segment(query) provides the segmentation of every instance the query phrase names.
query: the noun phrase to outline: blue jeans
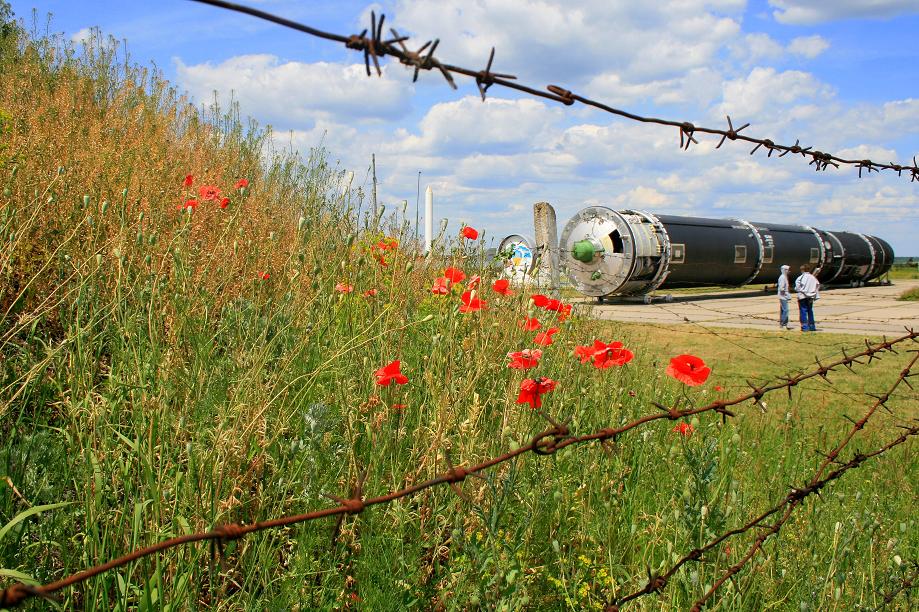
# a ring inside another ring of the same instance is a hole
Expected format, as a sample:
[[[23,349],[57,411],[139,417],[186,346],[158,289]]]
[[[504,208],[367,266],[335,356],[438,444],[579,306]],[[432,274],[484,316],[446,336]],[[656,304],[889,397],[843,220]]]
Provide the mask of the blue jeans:
[[[780,299],[780,327],[786,327],[789,322],[789,315],[788,300],[784,299]]]
[[[813,298],[798,299],[801,327],[802,331],[816,331],[813,309]]]

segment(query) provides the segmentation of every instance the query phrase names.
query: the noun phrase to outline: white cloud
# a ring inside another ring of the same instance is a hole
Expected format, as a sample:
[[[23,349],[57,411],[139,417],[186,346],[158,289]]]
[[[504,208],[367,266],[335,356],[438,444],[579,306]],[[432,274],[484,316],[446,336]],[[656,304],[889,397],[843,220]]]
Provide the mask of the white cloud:
[[[900,14],[919,13],[919,4],[914,0],[773,0],[769,0],[769,4],[777,9],[772,14],[779,23],[797,25],[812,25],[835,20],[857,18],[889,18]]]
[[[730,43],[729,47],[734,57],[735,57],[746,65],[756,64],[765,60],[777,60],[785,54],[785,48],[777,41],[765,33],[749,33]]]
[[[709,65],[722,44],[738,35],[745,0],[683,0],[667,3],[626,0],[586,0],[573,4],[565,0],[482,0],[472,3],[465,0],[443,0],[439,2],[419,2],[400,0],[395,12],[401,30],[411,34],[417,42],[439,37],[438,54],[455,64],[472,67],[484,67],[491,47],[497,48],[494,70],[513,73],[529,81],[559,81],[564,74],[564,85],[575,86],[599,70],[623,71],[626,78],[633,79],[638,76],[670,77],[685,70]]]
[[[601,100],[605,103],[618,106],[632,105],[643,102],[652,102],[659,105],[691,105],[705,108],[719,96],[723,76],[711,68],[703,67],[689,70],[682,76],[669,79],[639,81],[631,83],[624,81],[620,74],[608,72],[599,74],[592,78],[583,89],[588,97]]]
[[[354,64],[283,62],[273,55],[259,54],[232,57],[219,64],[186,65],[179,59],[175,59],[178,82],[200,102],[208,102],[216,91],[224,103],[232,97],[239,102],[243,112],[286,127],[311,126],[316,120],[381,119],[391,120],[409,113],[414,89],[399,66],[386,65],[382,77],[367,77],[364,65]]]
[[[401,153],[440,154],[447,152],[457,155],[473,152],[484,153],[515,153],[532,146],[545,146],[551,127],[562,118],[564,111],[557,107],[550,107],[539,101],[527,98],[516,100],[489,98],[483,103],[478,97],[468,96],[459,100],[435,104],[419,122],[419,134],[408,134],[399,142],[392,145],[388,151]]]
[[[809,73],[794,70],[778,72],[773,68],[756,67],[745,77],[725,82],[723,86],[724,94],[721,106],[723,113],[734,114],[744,117],[753,117],[764,114],[765,111],[781,112],[782,108],[800,100],[829,99],[833,94],[832,89]]]
[[[828,41],[819,35],[797,37],[792,40],[788,46],[788,51],[793,54],[802,56],[808,59],[813,59],[828,49],[830,45]]]
[[[99,37],[99,29],[92,27],[84,27],[72,34],[70,38],[71,42],[78,44],[86,42],[90,42],[93,38]]]
[[[885,161],[894,160],[897,156],[897,152],[889,148],[865,144],[861,144],[854,147],[849,147],[838,150],[834,152],[837,156],[846,159],[853,159],[858,160],[869,159],[883,163]]]

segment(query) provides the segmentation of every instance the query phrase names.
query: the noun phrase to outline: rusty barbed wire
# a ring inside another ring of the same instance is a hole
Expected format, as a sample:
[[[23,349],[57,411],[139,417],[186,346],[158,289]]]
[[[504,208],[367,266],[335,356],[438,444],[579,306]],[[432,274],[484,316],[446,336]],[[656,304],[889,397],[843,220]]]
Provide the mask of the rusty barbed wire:
[[[759,551],[770,536],[776,535],[792,515],[795,509],[810,495],[817,494],[829,483],[839,478],[846,472],[859,466],[867,460],[903,443],[912,436],[919,435],[919,425],[906,427],[903,434],[874,451],[867,453],[856,452],[850,461],[841,464],[838,460],[839,456],[880,407],[884,406],[901,383],[913,388],[907,380],[916,374],[911,370],[919,360],[919,350],[915,354],[888,390],[879,395],[867,393],[870,398],[874,396],[875,400],[859,421],[852,421],[853,425],[838,445],[830,453],[823,454],[824,458],[807,485],[800,487],[793,487],[783,499],[761,514],[740,527],[726,531],[703,546],[692,550],[679,560],[665,573],[658,575],[650,575],[647,584],[642,588],[616,600],[607,606],[607,612],[618,612],[623,604],[643,596],[663,590],[679,569],[690,561],[700,561],[705,553],[717,547],[730,538],[766,526],[762,523],[770,517],[784,511],[778,520],[757,536],[749,549],[737,563],[726,569],[719,579],[693,604],[692,612],[699,612],[705,604],[721,586],[739,572]],[[823,476],[831,464],[840,465],[837,469]]]
[[[752,391],[729,400],[718,400],[700,407],[668,407],[652,402],[660,411],[643,416],[619,427],[610,427],[579,436],[571,436],[567,420],[559,421],[542,411],[537,413],[552,426],[533,437],[529,443],[469,467],[456,466],[446,457],[447,471],[429,480],[373,497],[364,498],[366,471],[361,474],[348,498],[331,497],[338,505],[301,514],[285,516],[243,525],[236,523],[220,525],[208,531],[170,538],[44,585],[29,585],[19,582],[0,591],[0,606],[14,607],[33,597],[52,599],[55,592],[85,581],[102,573],[172,548],[204,541],[222,544],[253,533],[333,516],[356,515],[373,506],[390,503],[434,487],[447,484],[463,499],[457,486],[470,476],[481,477],[480,473],[530,452],[539,455],[551,455],[568,446],[598,441],[604,449],[621,434],[657,420],[675,420],[709,412],[719,413],[724,418],[736,416],[727,408],[751,401],[758,405],[765,394],[782,389],[790,390],[802,381],[819,376],[826,380],[829,374],[840,367],[852,368],[852,364],[866,364],[861,358],[867,358],[869,363],[881,352],[896,352],[894,346],[907,341],[917,342],[919,332],[909,329],[905,335],[892,340],[869,346],[864,350],[823,366],[817,359],[818,368],[809,372],[781,378],[780,382],[759,386],[750,383]],[[910,387],[906,374],[900,378]]]
[[[378,21],[375,11],[371,11],[371,27],[357,34],[346,36],[323,31],[255,8],[223,0],[191,0],[204,4],[245,14],[296,30],[309,35],[343,44],[349,49],[363,53],[367,77],[372,75],[371,62],[377,75],[382,76],[379,58],[388,55],[398,60],[401,64],[414,69],[413,82],[417,81],[420,71],[438,70],[451,88],[458,89],[453,75],[457,74],[473,78],[484,102],[488,88],[496,85],[570,106],[578,103],[637,122],[678,128],[681,150],[688,150],[691,145],[700,143],[694,135],[702,133],[721,137],[715,148],[720,148],[727,140],[744,142],[755,145],[749,155],[753,155],[762,148],[768,156],[802,155],[817,172],[846,165],[858,168],[858,177],[882,170],[895,171],[899,177],[905,172],[910,178],[910,182],[919,181],[919,162],[914,155],[911,165],[892,162],[881,163],[866,159],[848,159],[801,144],[797,139],[794,145],[783,145],[766,138],[751,137],[741,132],[751,125],[747,123],[735,128],[731,116],[726,116],[727,129],[698,126],[690,122],[665,119],[635,114],[583,96],[557,85],[547,85],[544,90],[518,83],[514,75],[492,72],[495,50],[493,46],[484,70],[475,70],[445,63],[433,56],[440,39],[429,40],[414,52],[404,44],[409,38],[390,27],[391,39],[383,40],[383,24],[386,16],[381,14]]]
[[[881,603],[873,609],[873,612],[878,612],[893,602],[900,593],[906,592],[909,597],[909,592],[913,589],[919,587],[919,562],[913,562],[912,565],[913,570],[909,575],[901,579],[896,587],[884,594]]]

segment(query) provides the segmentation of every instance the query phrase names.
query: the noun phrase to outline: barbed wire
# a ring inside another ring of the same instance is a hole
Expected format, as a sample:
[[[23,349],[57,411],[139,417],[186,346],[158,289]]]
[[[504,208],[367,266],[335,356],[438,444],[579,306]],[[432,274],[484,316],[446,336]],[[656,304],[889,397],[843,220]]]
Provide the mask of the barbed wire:
[[[914,155],[911,165],[892,162],[881,163],[866,159],[858,160],[848,159],[801,144],[797,138],[794,145],[784,145],[767,138],[757,138],[740,133],[751,125],[747,123],[735,128],[731,117],[727,116],[727,129],[698,126],[690,122],[657,118],[629,112],[583,96],[558,85],[547,85],[544,90],[519,83],[514,75],[492,72],[496,48],[492,47],[486,66],[480,71],[445,63],[434,56],[440,41],[436,39],[430,40],[413,52],[404,43],[410,39],[392,27],[389,31],[393,38],[383,39],[384,13],[378,18],[372,10],[370,29],[365,29],[360,33],[347,36],[323,31],[262,10],[223,0],[191,0],[197,2],[245,14],[327,40],[343,44],[349,49],[363,53],[367,77],[372,75],[371,65],[378,76],[382,75],[379,58],[389,56],[414,69],[413,82],[417,81],[420,71],[439,71],[451,88],[457,89],[453,74],[474,78],[483,102],[489,88],[496,85],[570,106],[578,103],[637,122],[672,127],[679,129],[680,148],[687,151],[692,144],[698,144],[695,134],[703,133],[721,137],[715,148],[720,148],[727,140],[747,142],[754,145],[750,156],[762,148],[768,156],[802,155],[816,171],[825,171],[830,166],[838,167],[845,165],[857,167],[859,176],[885,170],[895,171],[900,176],[907,172],[911,182],[919,180],[919,163]]]
[[[838,445],[828,453],[824,454],[824,458],[807,485],[800,487],[791,487],[790,491],[781,501],[740,527],[726,531],[703,546],[692,550],[679,560],[666,572],[658,576],[650,575],[647,584],[642,588],[616,600],[607,606],[607,612],[618,612],[623,604],[643,596],[663,590],[671,579],[681,567],[691,561],[699,561],[705,553],[717,547],[730,538],[764,526],[763,522],[785,509],[779,519],[756,537],[752,545],[739,561],[727,569],[693,605],[692,612],[698,612],[720,587],[740,571],[761,549],[765,541],[772,535],[776,535],[792,515],[795,509],[808,497],[821,491],[826,485],[842,476],[846,472],[859,466],[867,460],[877,456],[903,443],[912,436],[919,434],[919,426],[901,427],[905,430],[903,434],[874,451],[867,453],[855,453],[850,461],[841,464],[838,460],[839,456],[880,407],[884,406],[902,383],[912,388],[907,378],[917,375],[911,371],[919,359],[919,352],[916,353],[889,388],[880,395],[866,394],[876,399],[858,422],[851,420],[853,425]],[[823,476],[831,464],[839,464],[838,468]]]
[[[656,402],[651,402],[660,412],[648,414],[618,427],[607,427],[588,434],[572,436],[567,425],[570,419],[559,422],[543,411],[537,413],[552,426],[533,437],[529,443],[469,467],[456,467],[445,453],[447,471],[429,480],[373,497],[363,497],[367,471],[361,472],[348,498],[326,496],[339,504],[332,507],[243,525],[238,523],[220,525],[211,530],[170,538],[44,585],[28,585],[20,581],[0,591],[0,606],[13,607],[33,597],[52,599],[54,593],[116,568],[172,548],[204,541],[223,543],[239,539],[253,533],[333,516],[341,517],[358,514],[375,505],[387,504],[431,488],[446,484],[465,500],[465,495],[457,486],[469,477],[482,477],[480,473],[530,452],[539,455],[551,455],[568,446],[599,442],[605,450],[620,435],[651,422],[662,420],[675,420],[710,412],[718,413],[725,420],[736,415],[727,408],[751,401],[761,406],[763,395],[786,388],[790,397],[792,388],[806,380],[818,377],[828,380],[828,374],[841,367],[852,369],[854,363],[861,365],[877,359],[879,353],[897,352],[894,346],[908,341],[917,342],[919,332],[907,328],[907,333],[895,339],[870,346],[859,352],[825,365],[817,359],[817,368],[811,371],[781,378],[769,385],[757,385],[750,383],[751,391],[729,400],[717,400],[703,406],[680,408],[676,405],[668,407]],[[911,388],[906,376],[900,378]]]
[[[899,594],[905,592],[909,593],[913,589],[919,587],[919,562],[913,562],[912,565],[913,570],[909,575],[901,579],[895,588],[889,591],[884,595],[880,604],[873,609],[873,612],[878,612],[894,601]]]

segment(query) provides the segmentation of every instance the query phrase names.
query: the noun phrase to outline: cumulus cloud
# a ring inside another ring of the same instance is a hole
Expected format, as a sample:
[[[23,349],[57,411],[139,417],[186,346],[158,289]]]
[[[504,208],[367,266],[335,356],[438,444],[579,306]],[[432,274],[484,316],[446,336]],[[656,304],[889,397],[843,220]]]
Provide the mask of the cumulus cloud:
[[[775,8],[773,15],[778,22],[793,25],[812,25],[829,21],[854,18],[890,18],[902,14],[919,13],[919,5],[913,0],[845,0],[820,1],[806,0],[769,0],[769,4]]]
[[[808,59],[813,59],[828,49],[830,45],[828,41],[819,35],[806,36],[794,38],[787,47],[790,53],[804,57]]]
[[[239,102],[243,112],[269,122],[282,124],[286,127],[308,127],[313,125],[317,118],[329,120],[393,120],[410,112],[413,87],[399,66],[386,65],[382,78],[367,79],[364,66],[357,64],[283,62],[276,56],[265,54],[234,56],[218,64],[187,65],[180,59],[174,59],[179,84],[189,91],[196,100],[205,102],[211,99],[215,90],[224,102],[232,97]]]
[[[721,46],[739,33],[745,0],[687,0],[665,3],[624,0],[586,0],[573,4],[565,0],[483,0],[473,3],[462,0],[443,0],[439,2],[418,2],[402,0],[397,3],[395,13],[399,26],[419,40],[440,39],[439,53],[454,63],[472,66],[484,65],[492,45],[497,49],[495,69],[508,71],[528,80],[549,81],[564,75],[567,85],[577,85],[600,69],[622,71],[628,80],[640,76],[669,77],[686,70],[709,65]]]
[[[94,37],[98,37],[99,33],[98,28],[84,27],[72,34],[70,38],[71,42],[78,44],[91,41]]]
[[[773,68],[756,67],[747,76],[725,82],[723,86],[724,93],[721,108],[724,113],[749,117],[763,114],[765,110],[780,111],[784,107],[801,100],[828,100],[833,94],[832,88],[821,82],[810,73],[794,70],[779,72]]]
[[[608,72],[598,74],[587,83],[584,88],[586,95],[613,105],[622,106],[648,102],[660,105],[690,105],[698,107],[706,107],[720,95],[722,75],[711,68],[703,67],[689,70],[684,75],[670,79],[648,80],[630,83],[624,80],[620,74]]]
[[[483,103],[478,97],[468,96],[459,100],[435,104],[420,121],[418,134],[405,134],[403,138],[387,150],[396,153],[427,153],[440,154],[448,152],[456,156],[472,152],[485,153],[515,153],[531,146],[544,146],[552,126],[562,118],[563,110],[557,107],[550,107],[539,101],[527,98],[516,100],[489,98]]]

